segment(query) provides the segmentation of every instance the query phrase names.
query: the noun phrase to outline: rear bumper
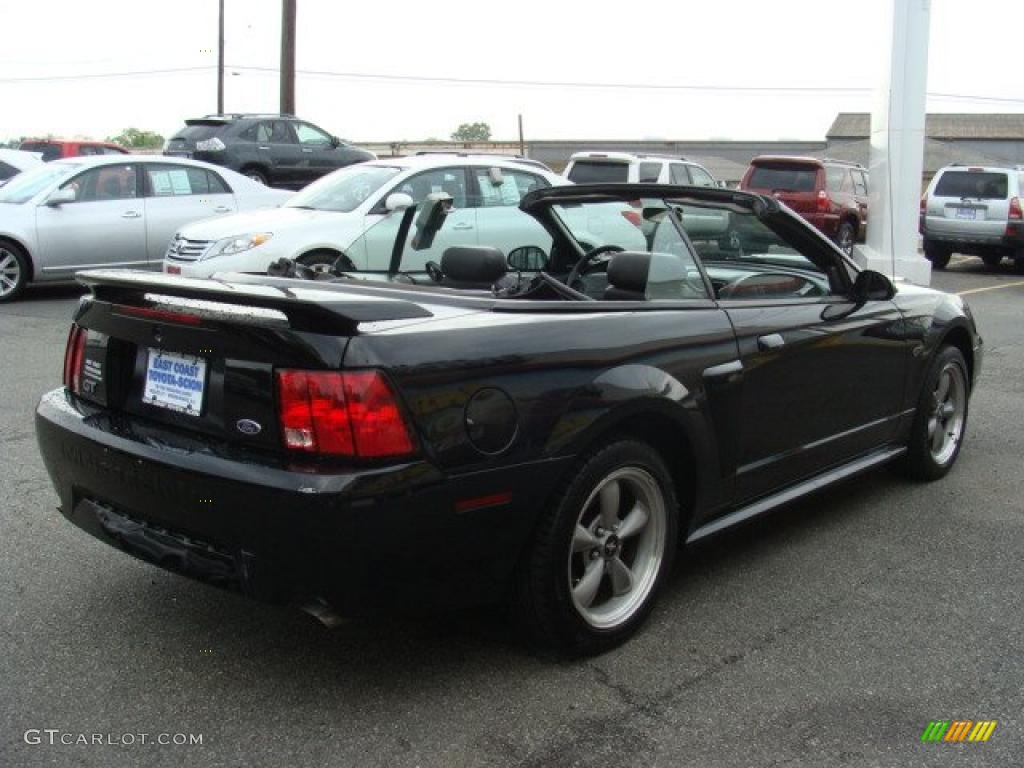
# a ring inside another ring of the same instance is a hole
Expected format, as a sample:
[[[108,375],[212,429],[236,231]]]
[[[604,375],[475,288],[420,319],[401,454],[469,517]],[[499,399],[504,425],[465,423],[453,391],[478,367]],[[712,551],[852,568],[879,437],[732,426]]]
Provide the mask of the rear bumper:
[[[976,248],[982,250],[1002,249],[1008,251],[1014,251],[1024,247],[1024,224],[1011,223],[1007,226],[1001,226],[997,229],[969,228],[968,227],[951,229],[946,227],[930,226],[925,222],[921,232],[923,237],[935,243],[968,249]]]
[[[375,469],[317,471],[311,466],[292,466],[232,458],[212,447],[197,450],[193,440],[167,433],[162,439],[149,427],[144,436],[135,433],[129,421],[92,408],[59,389],[44,396],[37,407],[36,426],[40,450],[60,500],[60,512],[74,524],[102,541],[169,570],[274,603],[324,601],[347,616],[394,610],[414,611],[492,602],[504,596],[522,548],[528,540],[538,513],[568,459],[550,460],[457,476],[445,476],[426,461]],[[491,496],[491,504],[467,511],[456,502]]]

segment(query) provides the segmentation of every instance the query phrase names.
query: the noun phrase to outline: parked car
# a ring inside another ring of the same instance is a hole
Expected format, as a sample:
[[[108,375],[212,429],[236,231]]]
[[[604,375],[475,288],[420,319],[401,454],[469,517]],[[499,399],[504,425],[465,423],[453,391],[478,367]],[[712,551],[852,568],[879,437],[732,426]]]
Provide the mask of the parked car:
[[[228,114],[185,120],[186,126],[166,143],[164,154],[176,157],[187,157],[221,165],[236,171],[262,184],[293,189],[298,189],[336,169],[375,158],[374,154],[346,143],[311,123],[284,114]]]
[[[650,185],[591,185],[542,188],[526,195],[518,206],[553,235],[549,252],[502,251],[486,244],[449,247],[429,273],[407,271],[404,252],[429,247],[450,224],[447,194],[403,211],[397,232],[395,269],[385,282],[326,276],[287,261],[274,265],[277,275],[305,271],[317,281],[255,275],[229,275],[210,281],[116,270],[80,274],[91,292],[75,313],[65,357],[65,386],[42,396],[35,417],[39,446],[66,518],[97,538],[154,564],[261,599],[301,605],[320,617],[510,601],[522,626],[536,639],[578,653],[602,652],[637,631],[667,581],[678,545],[705,537],[886,462],[898,461],[912,477],[935,480],[951,470],[963,445],[971,390],[982,364],[982,342],[962,298],[865,272],[773,198],[720,189]],[[680,208],[726,209],[773,243],[765,252],[703,256],[685,236]],[[623,208],[639,197],[653,236],[635,246],[638,228],[619,229]],[[605,241],[584,241],[598,231],[615,233]],[[524,255],[543,270],[524,272]]]
[[[0,186],[4,185],[13,177],[24,171],[37,166],[43,162],[40,153],[4,148],[0,148]]]
[[[704,187],[717,187],[722,186],[706,168],[683,157],[662,155],[585,151],[574,153],[564,171],[565,178],[577,184],[594,183],[655,183]],[[687,215],[694,217],[686,222],[688,235],[695,239],[718,241],[724,250],[735,247],[735,236],[730,229],[729,213],[725,211],[699,211]]]
[[[1005,256],[1014,259],[1017,271],[1024,272],[1024,214],[1021,202],[1024,197],[1024,172],[1016,169],[997,167],[969,167],[954,165],[942,168],[932,179],[921,201],[920,231],[922,235],[925,255],[936,269],[945,269],[953,252],[980,256],[988,267],[997,267]]]
[[[199,219],[276,205],[287,199],[291,193],[268,189],[232,171],[189,160],[173,160],[159,156],[131,155],[57,160],[21,174],[0,189],[0,302],[14,300],[28,283],[71,279],[76,270],[90,267],[113,266],[160,268],[167,245],[180,225]]]
[[[478,245],[481,232],[486,234],[487,242],[507,250],[520,243],[524,230],[534,235],[532,244],[546,248],[552,239],[535,220],[521,213],[517,207],[523,195],[535,189],[569,182],[518,159],[474,155],[430,154],[368,162],[333,172],[298,193],[278,209],[224,217],[183,227],[171,242],[164,260],[164,272],[193,277],[209,277],[220,271],[264,272],[269,264],[283,256],[322,270],[342,258],[345,269],[384,270],[390,262],[398,219],[393,213],[423,202],[430,193],[446,192],[453,198],[455,209],[450,215],[446,231],[453,239],[452,245]],[[422,269],[427,260],[440,260],[440,252],[421,251],[415,269]]]
[[[683,157],[662,155],[584,151],[573,154],[564,171],[564,177],[577,184],[592,183],[655,183],[712,187],[720,185],[706,168]]]
[[[114,143],[86,140],[70,139],[48,139],[29,139],[21,142],[18,148],[24,151],[40,153],[44,162],[50,162],[57,159],[83,156],[123,155],[130,154],[129,150]]]
[[[753,159],[740,184],[740,189],[773,196],[784,203],[832,240],[846,253],[851,253],[855,243],[864,241],[868,217],[868,173],[861,165],[837,160],[822,160],[808,157],[760,156]]]

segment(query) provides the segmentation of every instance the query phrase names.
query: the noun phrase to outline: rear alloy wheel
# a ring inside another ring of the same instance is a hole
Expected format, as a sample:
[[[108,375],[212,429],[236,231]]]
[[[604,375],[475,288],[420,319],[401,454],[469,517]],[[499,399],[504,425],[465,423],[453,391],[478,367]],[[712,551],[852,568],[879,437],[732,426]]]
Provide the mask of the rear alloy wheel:
[[[924,240],[924,249],[925,257],[931,262],[933,267],[938,270],[945,269],[951,259],[952,253],[952,249],[947,246],[941,246],[929,240]]]
[[[952,346],[944,346],[938,351],[931,366],[919,399],[904,466],[908,474],[916,479],[933,480],[943,477],[952,467],[960,452],[968,418],[969,387],[966,362],[960,350]]]
[[[994,269],[999,267],[1003,258],[1003,254],[999,253],[987,253],[980,256],[987,267]]]
[[[671,478],[660,455],[646,444],[631,440],[614,443],[596,452],[574,472],[539,525],[533,545],[525,554],[519,570],[515,608],[522,624],[535,640],[575,654],[596,654],[619,644],[633,634],[652,610],[657,590],[671,566],[677,545],[677,502]]]
[[[21,293],[28,279],[28,263],[24,254],[19,248],[7,243],[0,242],[0,303],[13,300]]]
[[[841,250],[848,255],[852,254],[853,248],[856,238],[856,233],[854,225],[848,220],[841,222],[835,238],[836,243]]]

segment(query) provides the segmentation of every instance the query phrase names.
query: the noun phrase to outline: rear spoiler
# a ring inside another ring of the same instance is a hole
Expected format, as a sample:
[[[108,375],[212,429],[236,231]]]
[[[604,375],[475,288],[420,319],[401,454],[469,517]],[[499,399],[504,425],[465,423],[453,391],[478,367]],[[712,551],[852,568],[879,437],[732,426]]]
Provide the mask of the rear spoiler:
[[[420,305],[410,301],[345,293],[343,285],[255,275],[233,275],[230,280],[189,278],[137,270],[89,270],[77,273],[76,279],[89,289],[95,300],[109,303],[139,307],[148,307],[158,303],[152,296],[168,296],[228,305],[278,311],[284,315],[294,330],[348,335],[354,333],[361,322],[428,318],[434,315]],[[186,307],[182,311],[203,315],[202,308],[193,310]]]

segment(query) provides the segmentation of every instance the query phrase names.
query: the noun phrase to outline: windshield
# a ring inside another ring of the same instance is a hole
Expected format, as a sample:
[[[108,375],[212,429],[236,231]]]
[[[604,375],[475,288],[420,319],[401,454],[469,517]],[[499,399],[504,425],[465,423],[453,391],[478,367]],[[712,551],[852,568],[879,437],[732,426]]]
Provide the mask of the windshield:
[[[970,171],[946,171],[940,179],[935,189],[934,195],[940,197],[948,197],[982,199],[1005,199],[1008,195],[1007,173]]]
[[[397,167],[359,164],[333,173],[308,186],[285,203],[285,207],[302,208],[317,210],[339,212],[350,212],[354,210],[403,169]]]
[[[59,165],[44,165],[22,173],[15,177],[0,189],[0,203],[23,204],[53,183],[69,175],[80,167],[78,164],[61,164]]]
[[[809,165],[777,164],[759,164],[754,167],[746,186],[751,189],[793,192],[812,192],[816,189],[817,177],[817,167]]]
[[[37,152],[42,154],[42,158],[46,163],[61,157],[61,148],[59,144],[48,142],[22,142],[19,148],[24,151]]]
[[[575,183],[624,183],[628,181],[628,163],[578,160],[573,163],[567,178]]]

